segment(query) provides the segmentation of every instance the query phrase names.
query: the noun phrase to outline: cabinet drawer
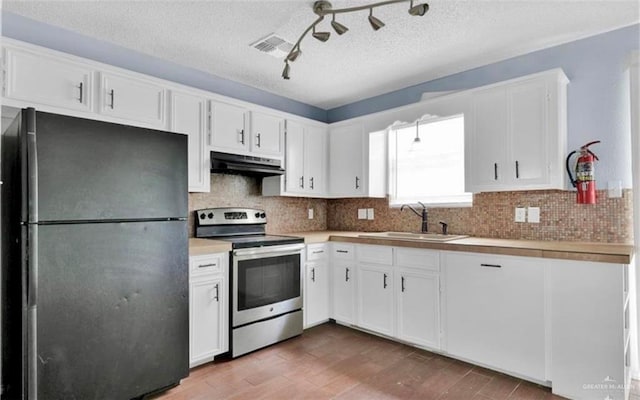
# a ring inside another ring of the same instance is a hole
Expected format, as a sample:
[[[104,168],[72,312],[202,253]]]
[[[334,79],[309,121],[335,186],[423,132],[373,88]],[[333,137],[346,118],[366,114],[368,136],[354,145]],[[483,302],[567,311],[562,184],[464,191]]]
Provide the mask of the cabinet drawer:
[[[389,246],[361,245],[357,246],[357,259],[359,262],[383,265],[389,265],[389,266],[393,264],[393,248]]]
[[[319,244],[313,244],[307,245],[307,261],[312,261],[326,259],[328,255],[327,245],[323,243]]]
[[[337,259],[351,260],[355,258],[354,251],[354,246],[350,244],[342,243],[333,243],[332,253],[334,258]]]
[[[190,276],[194,276],[206,274],[210,274],[219,273],[223,272],[223,268],[224,258],[228,255],[224,254],[215,254],[211,255],[195,256],[190,257],[190,269]]]
[[[440,253],[437,251],[402,248],[396,248],[396,265],[401,267],[414,268],[423,270],[438,271],[440,270]]]

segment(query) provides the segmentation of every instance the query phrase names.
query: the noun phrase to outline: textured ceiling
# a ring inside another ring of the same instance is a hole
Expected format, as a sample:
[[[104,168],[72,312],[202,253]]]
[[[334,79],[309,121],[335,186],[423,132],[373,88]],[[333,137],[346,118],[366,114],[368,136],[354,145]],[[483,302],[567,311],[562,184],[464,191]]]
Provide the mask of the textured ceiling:
[[[368,11],[342,15],[337,19],[351,29],[344,36],[333,34],[327,43],[321,43],[309,36],[301,44],[303,55],[291,65],[291,81],[281,79],[283,62],[248,46],[273,31],[292,42],[316,17],[311,11],[313,1],[273,0],[195,1],[5,1],[2,6],[5,10],[191,67],[322,108],[328,109],[528,52],[639,22],[639,1],[577,1],[475,0],[471,1],[429,0],[430,10],[424,17],[409,17],[406,3],[377,8],[373,13],[387,25],[375,33],[367,22]],[[372,3],[360,0],[333,0],[334,9]],[[317,30],[331,30],[328,17]]]

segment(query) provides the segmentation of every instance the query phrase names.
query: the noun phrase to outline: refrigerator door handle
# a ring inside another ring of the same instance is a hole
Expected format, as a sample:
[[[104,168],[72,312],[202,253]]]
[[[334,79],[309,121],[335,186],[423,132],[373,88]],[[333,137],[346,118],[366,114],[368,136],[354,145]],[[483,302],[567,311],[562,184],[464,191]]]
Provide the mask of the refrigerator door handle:
[[[33,224],[28,227],[28,253],[26,262],[27,306],[27,325],[26,329],[27,347],[28,382],[27,386],[28,398],[36,400],[38,399],[37,387],[38,383],[37,362],[37,351],[38,347],[37,340],[37,311],[38,275],[38,225]]]
[[[37,154],[36,131],[36,113],[34,109],[28,109],[27,120],[27,133],[26,137],[27,153],[27,191],[28,222],[38,222],[38,173]]]

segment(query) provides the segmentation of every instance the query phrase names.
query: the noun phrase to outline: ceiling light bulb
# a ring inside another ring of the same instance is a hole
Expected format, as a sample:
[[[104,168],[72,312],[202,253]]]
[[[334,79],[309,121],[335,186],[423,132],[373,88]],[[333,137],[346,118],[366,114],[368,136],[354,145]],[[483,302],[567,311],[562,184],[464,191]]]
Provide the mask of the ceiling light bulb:
[[[368,18],[369,21],[373,29],[376,31],[385,26],[385,24],[380,20],[372,15],[373,8],[370,9],[370,14]]]
[[[287,56],[287,61],[293,62],[294,61],[301,55],[301,51],[298,47]]]
[[[429,5],[427,3],[419,4],[414,6],[412,1],[408,12],[409,12],[410,15],[415,16],[424,16],[429,9]]]
[[[290,78],[289,74],[290,68],[289,63],[288,65],[288,61],[285,65],[284,69],[282,73],[282,78],[286,80],[289,80]]]
[[[316,32],[315,27],[314,25],[312,36],[318,40],[324,42],[326,42],[330,37],[330,32]]]
[[[340,35],[344,34],[345,33],[349,30],[346,26],[336,21],[335,20],[335,14],[333,14],[333,19],[331,23],[331,25],[336,33]]]

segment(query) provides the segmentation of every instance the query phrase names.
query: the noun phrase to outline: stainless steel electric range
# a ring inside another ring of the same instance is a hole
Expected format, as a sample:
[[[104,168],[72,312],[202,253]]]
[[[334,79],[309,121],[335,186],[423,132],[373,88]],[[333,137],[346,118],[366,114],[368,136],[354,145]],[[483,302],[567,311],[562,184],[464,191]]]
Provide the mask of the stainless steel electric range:
[[[197,210],[195,215],[196,237],[228,241],[233,245],[230,255],[230,353],[233,358],[269,345],[301,334],[303,329],[303,306],[301,273],[304,239],[299,237],[266,235],[266,213],[262,210],[243,208],[214,208]]]

